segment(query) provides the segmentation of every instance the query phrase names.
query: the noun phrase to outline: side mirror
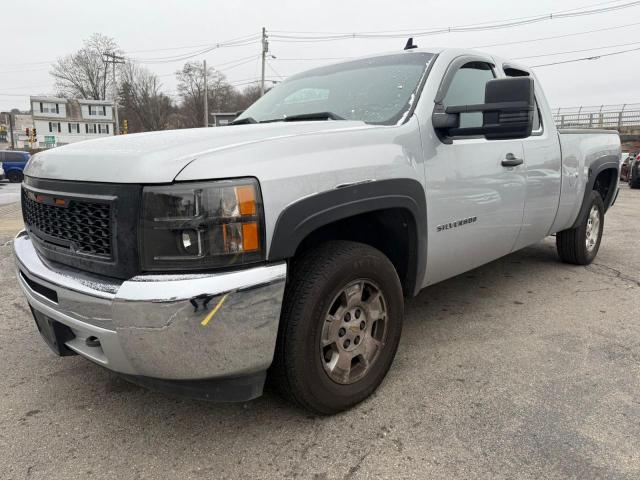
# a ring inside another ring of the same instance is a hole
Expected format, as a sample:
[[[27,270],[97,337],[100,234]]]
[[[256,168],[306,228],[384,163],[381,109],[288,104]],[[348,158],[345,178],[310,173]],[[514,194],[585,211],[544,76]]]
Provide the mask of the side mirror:
[[[452,137],[484,135],[488,139],[514,139],[525,138],[531,135],[532,130],[535,104],[534,93],[534,80],[530,77],[516,77],[491,80],[486,83],[485,92],[485,103],[476,105],[448,106],[436,105],[432,118],[434,128],[445,137]],[[479,127],[460,127],[460,113],[483,112],[483,125]]]

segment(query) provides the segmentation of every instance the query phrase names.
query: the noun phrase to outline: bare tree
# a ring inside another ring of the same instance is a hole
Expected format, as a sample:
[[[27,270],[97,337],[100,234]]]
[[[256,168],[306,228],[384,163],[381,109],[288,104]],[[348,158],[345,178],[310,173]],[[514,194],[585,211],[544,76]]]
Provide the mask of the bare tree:
[[[182,101],[181,110],[182,122],[182,126],[189,128],[201,126],[204,113],[204,69],[203,65],[195,62],[186,62],[182,69],[176,72],[176,76],[178,81],[177,89]],[[213,68],[208,68],[209,83],[212,80]]]
[[[161,84],[158,80],[157,76],[147,69],[132,62],[126,62],[121,72],[120,95],[120,102],[123,109],[121,118],[126,119],[131,133],[137,132],[163,130],[169,128],[171,116],[175,109],[170,98],[160,92]]]
[[[235,108],[238,111],[247,109],[250,106],[261,97],[260,84],[254,84],[246,87],[240,92],[238,93]],[[269,89],[265,90],[268,92]]]
[[[201,127],[204,113],[204,68],[202,64],[195,62],[188,62],[176,74],[178,81],[177,89],[181,99],[181,109],[182,127]],[[222,73],[212,68],[207,68],[209,110],[213,112],[228,111],[235,111],[239,102],[239,92],[230,84]]]
[[[95,32],[89,39],[85,40],[82,48],[75,53],[58,59],[52,66],[51,74],[55,79],[55,88],[58,95],[65,97],[77,97],[87,99],[105,100],[110,89],[111,83],[103,58],[103,54],[109,52],[119,53],[120,49],[114,39]]]

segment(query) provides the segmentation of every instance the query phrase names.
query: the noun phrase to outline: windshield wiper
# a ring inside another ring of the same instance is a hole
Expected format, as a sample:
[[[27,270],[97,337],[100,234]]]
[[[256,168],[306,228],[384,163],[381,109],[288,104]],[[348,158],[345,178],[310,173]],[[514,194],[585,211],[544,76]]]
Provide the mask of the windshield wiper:
[[[258,123],[254,118],[250,117],[247,117],[233,121],[229,124],[232,125],[250,124],[254,124]]]
[[[344,118],[332,112],[327,111],[323,112],[318,112],[301,114],[288,116],[282,120],[286,122],[294,121],[317,120],[345,120]]]
[[[258,121],[251,117],[247,117],[231,122],[230,125],[235,125],[246,124],[284,122],[313,120],[345,120],[344,118],[332,112],[316,112],[312,113],[308,113],[293,115],[285,117]]]

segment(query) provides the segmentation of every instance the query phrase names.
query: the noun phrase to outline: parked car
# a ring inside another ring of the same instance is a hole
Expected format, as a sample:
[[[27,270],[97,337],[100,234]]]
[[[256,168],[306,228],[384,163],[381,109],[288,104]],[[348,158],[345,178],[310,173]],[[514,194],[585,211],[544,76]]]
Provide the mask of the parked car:
[[[314,412],[329,414],[344,410],[368,397],[380,384],[392,364],[402,330],[404,300],[427,287],[554,235],[561,261],[586,266],[598,255],[606,213],[617,198],[621,141],[614,130],[557,130],[543,90],[530,68],[488,54],[462,49],[413,50],[345,61],[293,76],[275,87],[226,128],[178,130],[112,137],[68,145],[36,154],[25,171],[23,209],[26,229],[13,241],[21,285],[43,338],[58,355],[78,354],[141,384],[216,400],[243,401],[260,396],[267,376],[285,397]]]
[[[23,177],[23,171],[27,163],[30,158],[30,154],[28,152],[5,150],[0,150],[0,163],[2,163],[6,178],[8,178],[10,182],[17,183],[22,181]]]
[[[626,180],[631,188],[640,188],[640,154],[634,157],[636,158],[631,158],[628,167],[627,172],[627,176]]]
[[[628,181],[628,169],[630,161],[634,156],[630,153],[626,152],[622,152],[621,155],[620,177],[620,181],[624,181],[624,182]]]
[[[4,171],[2,163],[0,161],[0,181],[4,179]]]

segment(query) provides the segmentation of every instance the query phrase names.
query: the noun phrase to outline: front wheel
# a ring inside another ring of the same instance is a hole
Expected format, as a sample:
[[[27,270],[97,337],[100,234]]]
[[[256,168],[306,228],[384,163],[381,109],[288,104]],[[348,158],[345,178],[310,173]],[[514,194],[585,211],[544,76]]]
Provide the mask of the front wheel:
[[[20,172],[16,171],[12,171],[8,173],[7,177],[11,183],[17,183],[21,182],[23,178],[23,174]]]
[[[598,192],[592,190],[589,200],[589,207],[583,216],[579,225],[574,228],[556,233],[556,242],[557,250],[561,260],[566,263],[570,263],[580,265],[588,265],[594,260],[598,252],[602,236],[604,224],[604,204],[602,198]]]
[[[319,414],[332,414],[347,409],[365,399],[380,385],[392,363],[400,338],[403,316],[403,297],[399,279],[394,267],[385,255],[370,246],[354,242],[331,241],[307,252],[292,267],[292,271],[285,294],[274,363],[270,372],[271,379],[283,396],[305,408]]]

